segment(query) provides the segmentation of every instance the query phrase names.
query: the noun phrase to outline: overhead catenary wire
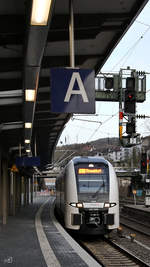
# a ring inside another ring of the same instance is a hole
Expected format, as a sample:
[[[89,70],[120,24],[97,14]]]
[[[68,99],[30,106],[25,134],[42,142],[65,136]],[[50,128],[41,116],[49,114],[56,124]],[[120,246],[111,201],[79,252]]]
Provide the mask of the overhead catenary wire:
[[[102,122],[93,120],[80,119],[76,118],[72,118],[72,120],[76,120],[88,122],[95,123],[102,124]]]
[[[122,68],[123,66],[127,60],[134,50],[135,48],[144,37],[150,29],[150,25],[143,23],[139,21],[135,21],[142,24],[148,27],[144,32],[135,42],[123,56],[113,67],[111,70],[112,72],[114,68],[115,69],[123,60],[125,57],[125,60],[121,66]]]
[[[118,115],[119,112],[117,112],[111,115],[107,114],[106,116],[109,116],[109,118],[102,122],[94,121],[90,120],[90,122],[94,122],[95,123],[96,122],[100,124],[94,131],[88,139],[87,143],[88,142],[91,140],[91,139],[99,129],[102,125],[106,123],[110,120],[115,116]],[[80,126],[82,125],[78,126],[72,125],[72,127],[76,127],[81,129],[92,130],[91,128],[88,128],[84,126]],[[76,119],[71,121],[73,121],[77,120],[80,121],[81,120],[82,122],[82,119],[78,119],[74,118]],[[89,122],[88,120],[84,120],[84,121]],[[105,114],[101,114],[99,115],[104,115],[105,117]]]
[[[111,117],[106,120],[105,121],[101,123],[101,125],[99,125],[97,129],[96,128],[90,137],[89,137],[87,142],[89,142],[92,138],[102,125],[108,122],[108,121],[118,114],[120,113],[118,112],[114,113],[116,114],[111,115]]]
[[[150,24],[147,24],[141,21],[138,20],[134,21],[145,26],[150,27]]]

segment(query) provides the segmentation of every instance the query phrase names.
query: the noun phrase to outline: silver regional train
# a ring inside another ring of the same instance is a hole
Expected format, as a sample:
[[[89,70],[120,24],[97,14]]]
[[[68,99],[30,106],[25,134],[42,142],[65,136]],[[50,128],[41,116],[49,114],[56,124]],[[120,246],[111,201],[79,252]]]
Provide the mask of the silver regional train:
[[[79,233],[92,235],[97,234],[101,234],[103,235],[119,227],[119,198],[118,181],[113,167],[108,161],[101,157],[74,157],[67,165],[59,176],[56,180],[56,203],[55,207],[58,214],[63,217],[65,228],[79,231]]]

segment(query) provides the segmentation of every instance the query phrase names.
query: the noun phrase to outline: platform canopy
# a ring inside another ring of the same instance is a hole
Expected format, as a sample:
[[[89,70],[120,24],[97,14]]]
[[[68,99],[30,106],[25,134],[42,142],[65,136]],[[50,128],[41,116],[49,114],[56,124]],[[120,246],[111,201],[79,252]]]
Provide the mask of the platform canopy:
[[[51,113],[51,91],[50,68],[59,67],[70,67],[69,48],[69,22],[70,18],[69,9],[69,0],[56,0],[51,2],[50,11],[48,15],[48,19],[43,22],[31,19],[34,1],[30,0],[1,0],[0,3],[0,142],[2,154],[6,155],[10,155],[10,159],[20,154],[24,156],[31,145],[33,156],[40,156],[41,162],[41,168],[52,162],[54,149],[66,123],[70,119],[70,114],[64,113]],[[93,69],[96,76],[110,55],[141,11],[147,3],[147,0],[117,0],[113,1],[107,0],[73,0],[74,18],[74,28],[75,66],[84,69]],[[29,90],[37,92],[34,96],[34,101],[27,101],[27,97]],[[45,1],[41,0],[43,6]],[[26,144],[24,140],[28,140]]]

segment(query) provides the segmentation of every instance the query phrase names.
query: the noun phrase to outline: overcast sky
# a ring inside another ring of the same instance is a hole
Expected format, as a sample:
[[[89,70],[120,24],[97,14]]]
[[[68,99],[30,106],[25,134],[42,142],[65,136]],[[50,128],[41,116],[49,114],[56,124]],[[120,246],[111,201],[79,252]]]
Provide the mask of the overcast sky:
[[[130,28],[113,52],[106,63],[101,71],[104,72],[119,72],[120,68],[125,68],[128,66],[139,71],[144,71],[150,73],[150,14],[150,0],[141,13],[137,18],[134,23]],[[96,102],[96,116],[75,116],[75,119],[68,122],[59,140],[58,144],[59,146],[61,141],[63,144],[80,143],[84,143],[101,138],[106,137],[119,137],[119,129],[118,131],[119,123],[118,118],[119,104],[115,102]],[[147,73],[146,101],[142,103],[138,103],[136,108],[137,114],[141,114],[150,115],[150,74]],[[138,119],[136,123],[137,127],[137,132],[144,136],[150,135],[150,119]],[[98,123],[92,122],[80,121],[80,119],[91,121],[95,121]],[[103,122],[101,124],[97,122]]]

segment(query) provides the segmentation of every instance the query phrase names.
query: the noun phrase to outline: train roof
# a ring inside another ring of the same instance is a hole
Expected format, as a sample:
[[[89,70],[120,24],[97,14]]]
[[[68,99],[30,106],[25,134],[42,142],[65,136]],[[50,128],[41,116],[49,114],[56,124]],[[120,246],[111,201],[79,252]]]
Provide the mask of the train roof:
[[[87,157],[89,156],[84,157],[82,156],[78,156],[80,157],[76,157],[72,158],[71,162],[72,160],[74,164],[81,163],[86,163],[84,162],[93,163],[97,162],[100,163],[100,162],[103,163],[108,164],[108,161],[102,157],[96,156],[91,157],[93,156],[91,156]]]

